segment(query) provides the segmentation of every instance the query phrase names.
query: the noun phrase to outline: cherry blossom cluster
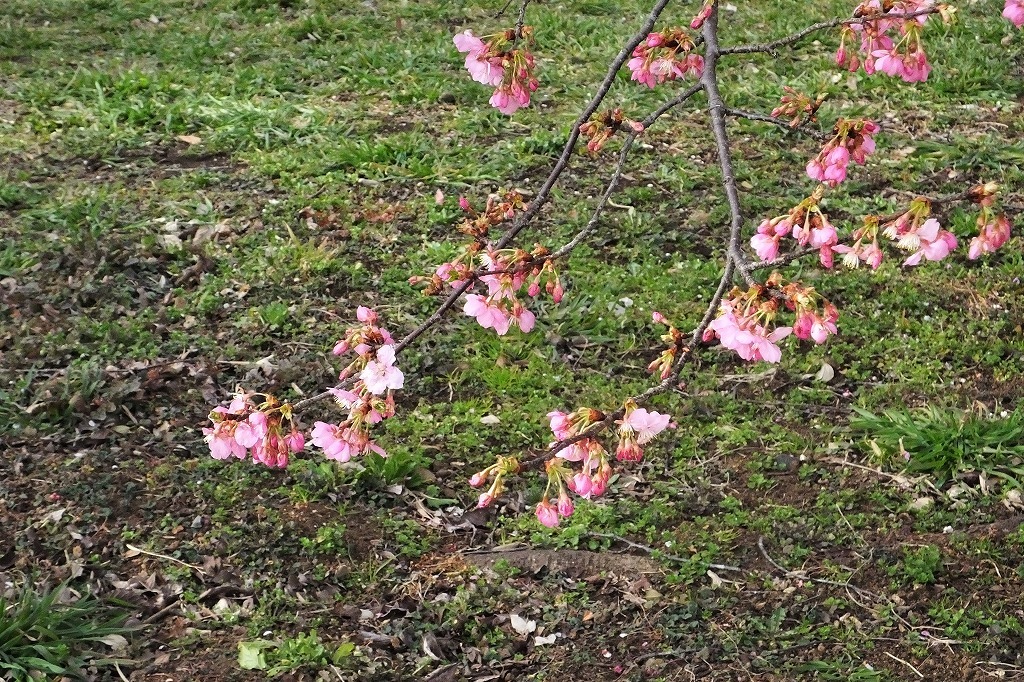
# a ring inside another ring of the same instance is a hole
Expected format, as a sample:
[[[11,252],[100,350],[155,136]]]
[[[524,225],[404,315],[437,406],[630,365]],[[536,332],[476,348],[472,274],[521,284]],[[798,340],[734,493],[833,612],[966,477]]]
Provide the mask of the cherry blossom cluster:
[[[930,0],[865,0],[855,9],[854,16],[864,20],[844,27],[842,31],[841,43],[836,55],[837,64],[855,73],[861,66],[867,74],[879,72],[898,77],[908,82],[922,82],[926,80],[931,69],[921,38],[921,31],[931,12],[938,12],[948,21],[954,10]],[[859,41],[859,48],[847,50],[847,40],[854,45]]]
[[[227,406],[216,406],[208,416],[213,423],[213,428],[203,428],[204,437],[214,458],[227,459],[233,456],[243,460],[250,451],[254,461],[270,467],[282,468],[287,466],[289,454],[303,451],[305,443],[304,435],[297,429],[293,419],[290,405],[280,403],[271,395],[238,391]]]
[[[806,170],[809,177],[833,187],[844,181],[847,175],[847,167],[851,159],[858,164],[863,165],[868,155],[875,151],[874,135],[879,131],[879,127],[871,121],[865,120],[850,121],[840,118],[835,125],[832,138],[826,142],[819,154],[807,164]]]
[[[627,65],[632,72],[631,79],[652,88],[661,83],[690,75],[699,78],[703,72],[704,60],[702,56],[694,52],[696,45],[688,32],[681,28],[670,28],[657,33],[651,33],[635,48]]]
[[[850,268],[858,268],[861,262],[865,263],[873,269],[877,269],[881,264],[884,254],[878,243],[879,221],[878,216],[866,216],[864,220],[864,226],[855,230],[852,234],[853,245],[837,245],[831,248],[834,252],[843,254],[843,264]]]
[[[908,210],[894,218],[884,221],[880,225],[884,235],[895,242],[898,249],[913,252],[904,262],[905,265],[917,265],[923,258],[932,261],[942,260],[957,247],[957,238],[950,232],[942,228],[938,220],[931,217],[931,201],[923,197],[919,197],[912,201]]]
[[[771,116],[776,118],[783,117],[791,118],[789,125],[792,128],[796,128],[806,121],[815,121],[817,112],[823,103],[826,96],[820,95],[814,99],[803,93],[797,91],[789,86],[783,86],[785,93],[780,99],[780,105],[771,110]]]
[[[580,126],[580,133],[588,140],[587,149],[592,154],[599,152],[607,141],[617,132],[627,126],[637,133],[643,132],[644,128],[642,123],[625,118],[624,114],[620,108],[596,114],[587,122]]]
[[[475,81],[496,88],[490,99],[490,104],[506,115],[511,115],[520,108],[528,106],[533,92],[538,88],[538,81],[534,75],[535,61],[531,53],[517,45],[520,38],[529,43],[532,39],[532,27],[524,26],[519,29],[510,29],[492,36],[487,43],[468,30],[453,37],[453,42],[459,51],[466,53],[465,67]]]
[[[838,309],[830,302],[822,297],[811,287],[805,287],[794,281],[780,288],[788,309],[794,311],[793,335],[802,340],[810,340],[819,345],[825,342],[829,336],[837,334],[838,330],[836,325],[839,315]],[[776,276],[777,272],[769,281],[769,285]]]
[[[956,237],[949,231],[942,228],[940,222],[932,216],[932,202],[926,198],[920,197],[912,201],[908,210],[893,216],[883,217],[871,215],[865,217],[863,226],[852,232],[852,245],[835,245],[832,250],[843,255],[843,264],[854,269],[862,262],[877,270],[885,255],[878,242],[879,232],[893,241],[898,248],[913,252],[903,263],[909,266],[917,265],[923,260],[939,261],[948,256],[958,245]],[[995,182],[972,187],[966,194],[969,200],[981,207],[977,220],[978,234],[971,241],[967,257],[974,259],[994,251],[1004,244],[1010,237],[1011,225],[1006,215],[995,211],[993,205],[999,188]]]
[[[833,264],[833,248],[838,242],[838,235],[836,229],[830,222],[827,215],[821,211],[819,203],[824,193],[820,185],[812,195],[793,208],[789,213],[762,221],[750,242],[751,246],[760,259],[765,262],[774,260],[778,257],[782,238],[791,235],[799,245],[818,249],[820,261],[824,267],[831,268]]]
[[[327,458],[345,462],[357,455],[373,452],[382,455],[386,454],[370,437],[369,431],[372,426],[395,414],[394,391],[403,388],[405,376],[395,364],[396,356],[393,338],[387,330],[378,326],[379,317],[372,309],[361,306],[357,310],[357,319],[361,324],[346,331],[345,337],[334,347],[334,354],[339,355],[354,352],[356,357],[341,373],[339,378],[344,381],[354,376],[358,377],[351,389],[334,388],[330,391],[339,405],[349,411],[348,417],[339,424],[316,421],[311,436],[312,443],[323,450]]]
[[[491,227],[514,218],[516,211],[525,207],[519,192],[511,191],[501,200],[489,196],[484,212],[477,213],[465,198],[460,198],[460,205],[468,215],[457,229],[473,238],[473,242],[461,250],[457,257],[439,266],[430,278],[415,276],[409,279],[411,284],[427,282],[425,294],[437,295],[448,286],[458,287],[473,279],[487,287],[487,294],[467,293],[462,312],[472,317],[485,329],[493,329],[500,335],[506,335],[514,325],[524,332],[532,331],[536,317],[524,304],[522,297],[535,298],[545,290],[557,304],[565,292],[550,250],[538,244],[530,252],[520,249],[496,249],[487,240]]]
[[[723,347],[732,350],[745,360],[775,363],[781,359],[781,350],[777,343],[791,334],[805,340],[809,339],[818,344],[824,343],[829,336],[837,333],[838,309],[812,289],[795,282],[784,285],[781,276],[776,271],[762,284],[754,284],[746,291],[736,288],[722,300],[718,316],[709,325],[703,336],[704,343],[718,338]],[[776,326],[775,321],[780,309],[780,303],[795,314],[794,326]]]
[[[608,453],[601,441],[590,435],[601,429],[591,428],[610,419],[606,414],[590,408],[580,408],[571,413],[555,411],[548,414],[551,429],[556,441],[551,447],[561,447],[555,457],[546,462],[547,484],[541,500],[536,507],[537,518],[546,527],[556,527],[560,517],[569,517],[575,509],[569,491],[585,499],[603,495],[613,472]],[[617,460],[635,462],[643,458],[643,447],[665,429],[673,426],[670,416],[641,408],[631,399],[624,404],[621,418],[615,421],[617,440],[615,455]],[[557,491],[555,503],[551,501],[552,489]],[[491,502],[482,495],[481,504]]]
[[[972,239],[969,248],[968,257],[973,260],[984,254],[991,253],[1003,245],[1009,239],[1011,231],[1011,223],[1005,214],[996,213],[993,206],[999,188],[997,184],[992,182],[973,187],[968,193],[969,200],[981,207],[976,223],[980,233]]]

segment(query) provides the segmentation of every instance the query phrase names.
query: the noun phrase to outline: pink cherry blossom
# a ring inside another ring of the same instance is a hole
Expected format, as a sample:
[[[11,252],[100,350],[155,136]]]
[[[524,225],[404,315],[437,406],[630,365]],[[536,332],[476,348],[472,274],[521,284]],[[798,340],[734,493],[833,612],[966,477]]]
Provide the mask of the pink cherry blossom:
[[[549,528],[557,527],[559,523],[559,518],[558,511],[555,505],[545,498],[536,506],[536,515],[539,522]]]
[[[375,395],[380,395],[389,390],[402,389],[404,382],[404,374],[394,365],[395,359],[395,351],[393,345],[384,345],[377,350],[376,360],[368,362],[366,366],[359,376],[369,391]]]
[[[345,438],[343,430],[336,425],[318,421],[314,425],[311,435],[311,442],[316,446],[324,450],[325,456],[329,459],[345,462],[349,461],[354,454],[352,446]]]
[[[573,476],[568,485],[571,490],[584,499],[590,499],[593,489],[593,482],[590,476],[580,472]]]
[[[501,306],[478,294],[468,294],[464,307],[464,313],[475,318],[484,329],[493,328],[500,335],[505,335],[510,328],[511,318]]]
[[[204,437],[211,451],[211,456],[217,459],[227,459],[233,455],[241,460],[245,458],[247,449],[236,440],[230,422],[219,422],[212,428],[203,428]]]
[[[915,230],[909,232],[900,239],[899,246],[902,248],[917,249],[903,264],[910,266],[919,264],[923,257],[931,261],[940,261],[958,246],[956,238],[952,233],[940,228],[938,221],[932,218],[927,220]]]
[[[1005,18],[1010,21],[1018,28],[1024,27],[1024,0],[1006,0],[1002,15]]]
[[[792,332],[792,327],[779,327],[771,332],[751,318],[737,315],[728,301],[723,301],[718,317],[709,324],[704,336],[705,342],[717,335],[723,347],[734,351],[745,360],[762,360],[772,363],[778,362],[781,358],[781,349],[775,344]]]
[[[564,490],[560,492],[557,504],[557,510],[559,515],[563,517],[568,517],[572,515],[574,511],[574,504]]]
[[[570,431],[571,423],[569,417],[566,413],[559,411],[552,411],[547,414],[550,423],[550,427],[554,435],[555,439],[561,441],[573,435]]]
[[[1004,215],[1000,215],[994,221],[981,225],[978,236],[972,239],[969,248],[969,258],[973,260],[984,254],[991,253],[1000,247],[1009,239],[1011,231],[1011,225],[1008,218]]]
[[[467,53],[465,60],[465,67],[469,72],[473,80],[485,85],[496,86],[501,84],[504,78],[504,69],[501,64],[501,58],[489,56],[488,46],[479,38],[474,35],[468,30],[453,37],[453,42],[459,51]]]
[[[690,75],[699,79],[704,67],[704,60],[702,56],[691,52],[696,46],[689,34],[682,29],[674,28],[658,33],[649,34],[648,38],[635,48],[627,65],[631,72],[631,79],[650,88],[654,88],[658,84]]]
[[[621,423],[623,427],[627,427],[635,432],[637,441],[641,446],[647,443],[670,425],[671,419],[670,415],[659,413],[655,411],[649,411],[643,408],[638,408],[631,411]]]

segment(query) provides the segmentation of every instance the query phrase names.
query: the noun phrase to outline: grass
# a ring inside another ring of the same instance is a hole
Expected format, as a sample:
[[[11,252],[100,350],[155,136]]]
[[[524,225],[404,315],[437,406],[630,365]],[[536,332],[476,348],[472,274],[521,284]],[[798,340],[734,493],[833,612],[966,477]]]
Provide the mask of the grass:
[[[655,400],[680,426],[649,448],[645,463],[622,469],[604,499],[581,502],[573,519],[553,533],[525,513],[543,491],[533,475],[517,478],[496,513],[459,515],[475,503],[464,481],[493,458],[546,444],[545,412],[585,405],[610,409],[651,382],[644,368],[659,351],[652,309],[687,327],[697,322],[721,268],[720,232],[728,217],[699,101],[647,131],[623,189],[595,235],[568,263],[566,300],[539,308],[536,332],[499,339],[454,315],[402,355],[407,384],[381,442],[392,456],[337,468],[312,457],[281,472],[210,460],[198,432],[210,407],[240,383],[293,399],[316,392],[338,375],[331,348],[359,305],[373,305],[396,334],[413,328],[436,305],[407,284],[455,252],[459,194],[480,206],[489,193],[513,187],[535,192],[620,40],[649,8],[637,0],[530,4],[542,82],[533,106],[510,119],[486,107],[487,90],[466,78],[449,38],[454,31],[503,29],[496,6],[441,2],[11,0],[0,11],[0,237],[0,435],[8,452],[3,512],[21,568],[56,577],[69,556],[83,560],[80,582],[111,589],[104,576],[144,582],[136,615],[145,619],[163,608],[157,591],[182,588],[179,610],[161,618],[132,651],[157,662],[149,672],[209,679],[263,679],[270,668],[378,679],[421,677],[451,662],[541,680],[611,676],[620,664],[626,679],[687,679],[740,669],[755,679],[905,679],[908,670],[886,651],[936,678],[953,669],[1019,667],[1021,532],[1011,491],[1019,482],[1021,279],[1024,269],[1019,235],[992,257],[901,268],[893,257],[877,271],[823,273],[808,263],[788,268],[840,306],[840,334],[824,346],[788,346],[779,367],[746,366],[719,350],[705,352],[681,389]],[[865,212],[891,213],[918,190],[939,196],[987,179],[1000,182],[1018,223],[1024,153],[1019,64],[1024,44],[991,1],[962,8],[960,22],[925,31],[935,70],[923,87],[833,69],[834,35],[775,56],[730,57],[721,70],[728,106],[768,112],[787,84],[828,95],[819,117],[868,116],[882,123],[878,152],[827,200],[827,210],[846,236]],[[816,145],[749,121],[729,122],[748,227],[802,199],[810,188],[802,169]],[[582,226],[611,169],[611,154],[577,160],[523,244],[557,246]],[[730,42],[763,39],[850,11],[849,2],[735,3],[725,17]],[[648,92],[621,75],[608,100],[637,118],[671,95],[667,87]],[[530,548],[533,563],[475,564],[469,548]],[[510,612],[536,621],[558,643],[538,646],[509,627]],[[602,562],[575,576],[554,564],[566,549],[598,553]],[[661,575],[640,573],[620,542],[596,532],[648,546]],[[939,216],[963,243],[971,238],[974,215],[952,208]],[[239,643],[262,641],[265,669],[240,669]],[[301,416],[305,423],[338,418],[333,406],[319,403]],[[199,568],[130,553],[126,543]],[[665,21],[688,23],[686,4]],[[61,508],[63,524],[39,522]]]
[[[87,669],[108,668],[118,663],[132,662],[108,656],[107,650],[124,650],[129,645],[125,637],[134,629],[125,626],[128,615],[122,609],[114,608],[92,595],[75,596],[66,594],[69,590],[66,582],[41,594],[27,587],[11,599],[0,594],[0,669],[5,679],[20,681],[38,679],[40,675],[87,679]]]

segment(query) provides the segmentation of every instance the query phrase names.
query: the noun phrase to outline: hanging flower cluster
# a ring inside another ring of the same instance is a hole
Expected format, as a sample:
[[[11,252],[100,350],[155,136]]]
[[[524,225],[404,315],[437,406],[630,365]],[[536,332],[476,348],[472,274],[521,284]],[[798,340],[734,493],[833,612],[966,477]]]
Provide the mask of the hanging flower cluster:
[[[504,114],[511,115],[520,108],[528,106],[533,92],[538,88],[538,82],[534,75],[535,62],[531,53],[517,44],[521,38],[528,44],[532,43],[532,28],[524,25],[520,30],[510,29],[494,35],[486,43],[469,30],[455,36],[453,42],[459,51],[466,53],[465,67],[476,82],[497,87],[490,99],[490,104]]]
[[[807,164],[806,170],[809,177],[834,187],[846,179],[848,165],[851,159],[858,164],[863,165],[867,156],[875,151],[875,141],[873,137],[880,129],[877,125],[867,120],[848,121],[840,118],[835,125],[832,138],[826,142],[818,156]]]
[[[208,416],[213,423],[213,428],[204,428],[203,433],[212,455],[215,459],[227,459],[233,456],[243,460],[250,451],[254,461],[270,467],[282,468],[287,466],[289,454],[304,450],[305,440],[295,423],[290,404],[281,403],[268,394],[248,393],[239,390],[227,406],[216,406]]]
[[[569,441],[546,465],[547,483],[542,499],[536,507],[537,518],[545,526],[556,527],[560,517],[569,517],[575,509],[569,491],[585,499],[603,495],[613,472],[608,452],[599,439],[585,435],[592,426],[608,419],[604,413],[590,408],[580,408],[571,414],[557,411],[548,414],[551,429],[556,441],[551,447]],[[617,434],[616,459],[620,461],[640,461],[643,456],[643,446],[672,425],[670,416],[641,408],[631,399],[625,402],[621,419],[616,420]],[[551,501],[552,489],[557,491],[555,503]],[[486,475],[487,469],[476,476]]]
[[[349,412],[348,417],[339,424],[316,421],[311,436],[312,443],[323,450],[327,458],[343,462],[349,461],[352,457],[369,452],[385,455],[385,451],[371,440],[369,432],[372,426],[395,415],[394,392],[404,386],[404,375],[395,364],[396,356],[393,339],[390,333],[378,325],[380,317],[372,310],[361,305],[357,310],[357,318],[361,325],[348,329],[345,336],[334,348],[334,354],[341,355],[354,351],[356,358],[339,374],[342,381],[354,376],[359,376],[351,390],[336,388],[330,390],[338,404]]]
[[[837,245],[831,248],[834,252],[843,254],[843,264],[850,268],[857,268],[862,261],[875,270],[879,267],[883,259],[884,254],[878,243],[879,221],[878,216],[866,216],[864,220],[864,226],[854,231],[851,238],[855,241],[852,245]]]
[[[969,248],[968,257],[973,260],[984,254],[991,253],[1003,245],[1010,238],[1011,224],[1007,216],[996,212],[993,207],[998,188],[997,183],[988,183],[971,188],[968,194],[971,201],[981,207],[976,223],[980,233],[972,239]]]
[[[789,86],[783,86],[785,94],[780,98],[780,105],[771,110],[771,116],[776,118],[783,117],[791,117],[789,127],[796,128],[808,121],[812,122],[816,121],[816,114],[824,101],[826,95],[820,94],[815,100],[803,93],[797,91]]]
[[[908,210],[894,218],[883,222],[880,226],[885,236],[894,241],[898,249],[914,252],[904,261],[904,265],[916,265],[924,258],[931,261],[938,261],[943,259],[957,247],[957,238],[950,232],[941,228],[939,221],[931,217],[931,203],[927,198],[920,197],[912,201]]]
[[[948,22],[954,10],[930,0],[866,0],[857,7],[853,15],[864,20],[845,26],[842,30],[840,46],[836,55],[837,64],[855,73],[862,66],[867,74],[878,72],[901,78],[907,82],[924,82],[931,70],[921,37],[921,31],[931,12],[941,13]],[[857,49],[847,49],[847,40],[852,44],[860,43]],[[911,15],[920,12],[915,16],[908,17],[899,15]]]
[[[532,331],[536,317],[525,305],[522,297],[535,298],[543,291],[547,292],[555,303],[561,302],[564,290],[550,251],[539,244],[530,252],[520,249],[495,249],[487,239],[491,228],[515,217],[516,211],[525,208],[522,195],[512,190],[502,200],[489,196],[484,212],[477,213],[465,198],[460,198],[460,205],[468,215],[457,229],[474,238],[454,259],[439,266],[430,278],[415,276],[409,279],[411,284],[428,283],[424,291],[428,295],[437,295],[448,286],[458,287],[473,279],[487,286],[487,294],[472,293],[466,294],[463,312],[472,317],[485,329],[493,329],[500,335],[506,335],[514,325],[524,332]]]
[[[652,33],[635,48],[627,65],[632,72],[631,79],[652,88],[661,83],[690,75],[699,78],[703,72],[704,60],[702,56],[694,52],[696,45],[688,32],[680,28],[668,28],[659,33]]]
[[[809,339],[819,344],[837,332],[838,309],[809,287],[805,287],[795,282],[784,285],[781,275],[775,271],[763,285],[753,285],[746,291],[736,288],[722,300],[718,317],[710,323],[702,338],[706,342],[718,338],[723,347],[734,350],[743,360],[777,362],[781,359],[781,350],[777,343],[792,333],[801,339]],[[788,310],[793,311],[795,318],[793,326],[776,326],[776,318],[780,310],[780,302]]]
[[[629,127],[636,133],[643,132],[644,128],[642,123],[625,118],[624,114],[619,107],[611,111],[607,111],[596,114],[587,122],[580,126],[580,133],[588,140],[587,149],[592,154],[596,154],[614,134],[625,127]]]
[[[656,311],[651,314],[653,322],[664,325],[669,329],[659,338],[668,344],[664,351],[648,365],[648,372],[659,373],[662,380],[668,378],[675,362],[681,355],[689,350],[685,343],[685,337],[664,315]]]
[[[831,268],[833,264],[833,247],[838,243],[838,236],[835,228],[830,222],[827,215],[822,212],[819,205],[824,193],[820,186],[812,195],[793,208],[789,213],[762,221],[750,243],[754,251],[763,262],[773,261],[778,257],[782,238],[789,235],[801,246],[808,246],[819,250],[820,261],[824,267]]]

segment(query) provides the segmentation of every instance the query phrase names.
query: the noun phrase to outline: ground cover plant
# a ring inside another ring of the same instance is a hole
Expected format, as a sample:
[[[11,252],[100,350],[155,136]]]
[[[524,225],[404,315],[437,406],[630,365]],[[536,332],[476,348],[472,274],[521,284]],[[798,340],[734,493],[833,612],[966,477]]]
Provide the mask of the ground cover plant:
[[[343,467],[308,454],[283,470],[215,462],[198,434],[209,410],[240,383],[296,405],[338,377],[333,348],[355,321],[399,334],[415,329],[437,303],[410,290],[408,280],[458,256],[459,195],[484,216],[489,193],[518,212],[536,198],[571,125],[623,41],[651,11],[637,2],[529,6],[538,87],[494,96],[501,110],[531,97],[511,118],[487,105],[489,91],[460,71],[479,44],[451,37],[516,24],[516,9],[443,3],[54,2],[14,2],[3,10],[2,207],[4,518],[0,565],[9,584],[63,577],[134,601],[144,628],[134,640],[132,679],[263,679],[267,674],[350,679],[522,679],[872,679],[1013,677],[1021,665],[1021,503],[1012,435],[1021,365],[1021,250],[1017,236],[976,262],[967,257],[979,206],[939,204],[936,214],[962,245],[939,262],[901,268],[901,257],[841,274],[797,263],[795,272],[841,310],[840,335],[783,354],[778,364],[747,364],[731,350],[702,349],[689,372],[632,414],[673,416],[638,465],[618,466],[602,497],[580,501],[555,531],[536,522],[545,480],[523,475],[484,510],[463,482],[505,455],[552,439],[543,414],[584,405],[615,406],[647,389],[664,327],[650,323],[655,310],[687,333],[705,313],[723,264],[722,230],[732,221],[704,100],[666,114],[640,135],[627,121],[689,88],[697,69],[688,50],[679,84],[658,83],[658,71],[626,68],[610,85],[624,125],[597,155],[574,159],[528,237],[556,248],[584,229],[628,138],[635,148],[606,212],[561,269],[531,319],[511,308],[533,333],[508,335],[450,316],[391,359],[374,348],[364,386],[393,389],[401,418],[382,420],[387,459],[372,452]],[[807,170],[837,120],[877,120],[879,148],[820,204],[845,237],[862,226],[859,216],[903,212],[915,196],[944,197],[993,181],[1010,220],[1020,211],[1021,37],[993,1],[950,24],[930,18],[927,87],[833,65],[840,34],[821,33],[822,48],[745,56],[720,77],[727,107],[768,114],[789,85],[811,94],[818,122],[782,136],[778,124],[730,116],[735,186],[743,192],[745,249],[762,217],[781,215],[808,197],[809,173],[831,183],[841,154]],[[848,2],[722,5],[730,42],[757,42],[852,12]],[[337,423],[337,408],[321,401],[304,405],[301,423]],[[688,24],[700,5],[680,6],[656,28]],[[590,129],[594,148],[620,119],[611,110]],[[935,414],[980,415],[959,431]],[[778,222],[765,226],[756,253],[773,248]],[[956,430],[954,459],[931,447]],[[1000,451],[997,466],[987,469],[986,448]]]

